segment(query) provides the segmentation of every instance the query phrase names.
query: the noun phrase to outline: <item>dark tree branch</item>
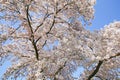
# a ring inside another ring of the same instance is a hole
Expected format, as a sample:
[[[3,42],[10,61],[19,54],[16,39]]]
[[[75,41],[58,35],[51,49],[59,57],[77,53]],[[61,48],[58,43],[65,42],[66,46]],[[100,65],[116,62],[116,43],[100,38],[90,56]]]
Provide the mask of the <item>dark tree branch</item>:
[[[9,34],[11,35],[15,33],[21,26],[17,27],[12,33]]]
[[[36,45],[37,43],[41,38],[41,36],[35,41]]]
[[[39,28],[40,27],[44,24],[44,22],[49,16],[53,14],[54,13],[48,13],[50,14],[46,13],[41,23],[41,24],[38,25],[34,32],[36,32]]]
[[[61,11],[67,6],[74,3],[74,1],[73,2],[71,2],[64,5],[61,9],[57,9],[58,3],[56,3],[56,7],[55,7],[55,14],[53,18],[53,22],[52,22],[52,25],[50,26],[50,29],[48,30],[48,32],[46,32],[46,34],[48,36],[48,34],[50,34],[50,33],[54,25],[55,25],[55,19],[57,17],[57,14]],[[37,31],[38,28],[39,28],[40,26],[42,26],[44,21],[44,22],[47,17],[49,17],[51,14],[54,14],[54,13],[50,13],[50,14],[48,14],[48,10],[47,10],[46,16],[44,17],[43,22],[36,29],[35,31]],[[42,47],[44,47],[46,45],[47,40],[45,40],[45,42]],[[48,8],[47,8],[48,9]]]
[[[120,53],[118,53],[106,59],[99,61],[99,62],[96,67],[96,68],[89,76],[87,80],[91,80],[91,78],[93,78],[98,72],[100,68],[104,61],[107,61],[118,56],[120,56]]]
[[[66,65],[66,60],[64,64],[64,65],[59,68],[55,73],[54,75],[54,79],[52,80],[58,80],[56,77],[56,75],[58,75],[60,71],[61,73],[61,71]]]
[[[47,31],[49,32],[46,32],[47,37],[48,35],[48,33],[49,35],[52,29],[55,24],[55,21],[56,15],[54,15],[52,25],[51,25],[49,30]],[[46,44],[47,40],[45,40],[44,44],[42,46],[43,48]]]
[[[26,13],[28,24],[30,28],[31,32],[31,35],[33,35],[33,30],[31,24],[29,17],[30,17],[29,12],[29,5],[26,5]]]
[[[56,2],[55,13],[52,24],[49,30],[46,34],[48,35],[52,29],[55,23],[55,18],[56,18],[58,13],[61,11],[67,6],[74,3],[74,1],[69,3],[68,3],[64,5],[61,9],[57,9],[58,3],[57,4]]]
[[[35,42],[33,40],[32,44],[33,44],[36,55],[36,59],[39,60],[39,55],[37,47]]]
[[[120,56],[120,53],[118,53],[112,56],[107,59],[104,59],[104,61],[107,61],[118,56]]]
[[[39,61],[39,55],[38,51],[35,40],[34,39],[34,34],[31,24],[29,17],[30,17],[29,12],[29,5],[27,5],[26,8],[26,13],[28,24],[30,28],[31,33],[31,37],[30,41],[31,41],[35,51],[37,61],[38,59]]]
[[[74,1],[71,2],[66,4],[61,8],[56,11],[56,14],[62,11],[65,7],[74,3]]]
[[[50,29],[48,31],[47,33],[46,31],[46,35],[48,35],[52,29],[55,23],[55,16],[54,16],[52,24],[50,27]]]
[[[89,74],[88,80],[92,80],[90,79],[95,76],[99,70],[101,65],[102,65],[103,61],[99,61],[98,66],[97,64],[96,68],[90,76]]]
[[[44,45],[43,43],[42,48],[46,45],[47,40],[45,40]]]
[[[48,9],[47,7],[47,11],[41,23],[41,24],[38,25],[34,32],[36,32],[39,28],[40,27],[44,24],[44,22],[49,16],[53,14],[54,13],[49,13],[48,15]],[[36,45],[37,43],[41,38],[41,36],[35,41]],[[42,47],[44,47],[44,45],[45,45],[47,40],[46,40]]]

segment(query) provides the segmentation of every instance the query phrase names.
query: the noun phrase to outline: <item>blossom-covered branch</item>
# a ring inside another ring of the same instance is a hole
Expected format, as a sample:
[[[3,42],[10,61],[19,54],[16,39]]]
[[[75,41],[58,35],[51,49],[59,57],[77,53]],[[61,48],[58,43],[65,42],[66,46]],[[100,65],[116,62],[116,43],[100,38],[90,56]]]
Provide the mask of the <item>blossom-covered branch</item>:
[[[34,34],[31,24],[29,17],[30,17],[29,12],[29,6],[31,5],[26,5],[26,14],[29,27],[31,32],[30,31],[31,35],[30,40],[31,41],[35,51],[36,59],[39,60],[39,55],[38,51],[35,40],[34,39]]]
[[[114,56],[110,56],[109,58],[102,60],[100,60],[95,69],[89,76],[87,80],[91,80],[98,72],[104,61],[107,61],[113,58],[115,58],[119,56],[120,56],[120,53],[115,54]]]

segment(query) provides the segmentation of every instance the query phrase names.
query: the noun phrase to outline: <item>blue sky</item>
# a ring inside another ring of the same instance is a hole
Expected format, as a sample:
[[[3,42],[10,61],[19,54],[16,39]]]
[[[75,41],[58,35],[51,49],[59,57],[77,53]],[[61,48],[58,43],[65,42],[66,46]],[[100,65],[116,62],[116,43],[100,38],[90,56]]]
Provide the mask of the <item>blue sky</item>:
[[[104,27],[104,25],[108,25],[110,23],[114,21],[120,20],[120,0],[97,0],[95,7],[95,13],[94,17],[95,15],[93,22],[92,20],[92,25],[87,27],[87,29],[92,30],[92,31],[95,30],[99,30],[99,29]]]
[[[87,26],[86,28],[92,31],[95,30],[99,30],[99,29],[104,27],[104,25],[108,24],[116,20],[116,21],[119,20],[120,20],[120,0],[97,0],[95,7],[95,17],[93,21],[92,20],[92,25],[91,26]],[[6,63],[2,66],[0,66],[0,79],[1,77],[1,76],[5,70],[8,66],[9,65],[8,62]],[[74,76],[79,76],[80,75],[79,72],[81,68],[78,68],[77,72],[75,72]],[[83,69],[82,70],[83,72]]]

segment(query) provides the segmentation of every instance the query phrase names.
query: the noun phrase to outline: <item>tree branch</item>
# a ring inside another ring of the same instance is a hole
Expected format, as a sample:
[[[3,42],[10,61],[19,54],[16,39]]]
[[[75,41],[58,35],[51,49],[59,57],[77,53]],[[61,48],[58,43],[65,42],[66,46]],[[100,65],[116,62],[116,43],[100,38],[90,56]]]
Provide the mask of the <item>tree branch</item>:
[[[55,23],[55,20],[56,16],[54,16],[52,24],[50,27],[51,28],[47,31],[49,32],[46,32],[46,35],[48,35],[52,29]]]
[[[107,59],[104,59],[104,61],[107,61],[118,56],[120,56],[120,53],[118,53],[112,56]]]
[[[51,13],[47,14],[49,13],[47,12],[44,17],[41,23],[41,24],[38,25],[34,32],[36,32],[39,28],[39,27],[43,25],[44,21],[51,15],[54,13]]]
[[[46,45],[47,40],[45,40],[44,45],[43,43],[42,48]]]
[[[91,80],[91,78],[95,76],[99,70],[101,65],[102,65],[103,61],[99,61],[98,66],[97,64],[96,68],[91,75],[90,74],[87,80]]]
[[[41,36],[35,41],[36,45],[37,43],[41,38]]]
[[[89,76],[87,80],[91,80],[91,78],[93,78],[98,72],[100,68],[104,61],[107,61],[118,56],[120,56],[120,53],[118,53],[106,59],[102,60],[100,60],[96,67],[96,68]]]
[[[61,73],[61,71],[66,65],[66,60],[64,64],[64,65],[59,68],[55,73],[54,75],[54,79],[52,80],[58,80],[56,77],[56,75],[58,75],[60,71]]]
[[[74,3],[74,1],[71,2],[66,4],[61,8],[56,11],[56,14],[63,10],[65,7]]]
[[[31,37],[30,41],[31,41],[35,51],[37,61],[38,59],[39,61],[39,55],[38,51],[35,40],[34,39],[34,34],[31,24],[29,17],[30,17],[29,12],[29,5],[27,5],[26,8],[26,13],[28,24],[30,28],[31,33]]]
[[[9,34],[11,35],[15,33],[21,26],[17,27],[12,33]]]
[[[31,24],[29,17],[30,16],[29,13],[29,5],[26,5],[26,13],[28,24],[30,28],[31,32],[31,37],[33,34],[33,30]]]

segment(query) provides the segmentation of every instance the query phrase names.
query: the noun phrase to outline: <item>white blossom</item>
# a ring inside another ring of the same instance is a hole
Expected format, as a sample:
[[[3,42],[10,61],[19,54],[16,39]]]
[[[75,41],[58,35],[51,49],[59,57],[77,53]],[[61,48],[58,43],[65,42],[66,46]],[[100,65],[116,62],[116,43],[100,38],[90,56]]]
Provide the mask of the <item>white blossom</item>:
[[[119,62],[120,62],[119,56],[120,52],[120,21],[116,21],[107,25],[102,29],[98,31],[94,32],[87,31],[84,27],[85,23],[91,23],[91,21],[94,17],[94,6],[97,0],[7,0],[9,1],[2,0],[0,3],[0,20],[5,20],[5,23],[1,21],[0,26],[0,64],[4,65],[4,61],[10,60],[12,66],[9,66],[3,76],[3,80],[7,80],[12,77],[14,79],[21,77],[23,77],[27,80],[48,80],[46,79],[55,80],[73,80],[74,78],[72,74],[78,68],[76,67],[82,66],[84,69],[82,73],[79,77],[80,80],[88,80],[87,78],[98,68],[97,65],[101,63],[100,68],[97,73],[92,77],[99,76],[105,80],[106,78],[110,79],[114,80],[119,75],[115,74],[119,71],[113,69],[117,69],[119,65],[120,66]],[[13,24],[9,24],[9,22],[12,23]]]

